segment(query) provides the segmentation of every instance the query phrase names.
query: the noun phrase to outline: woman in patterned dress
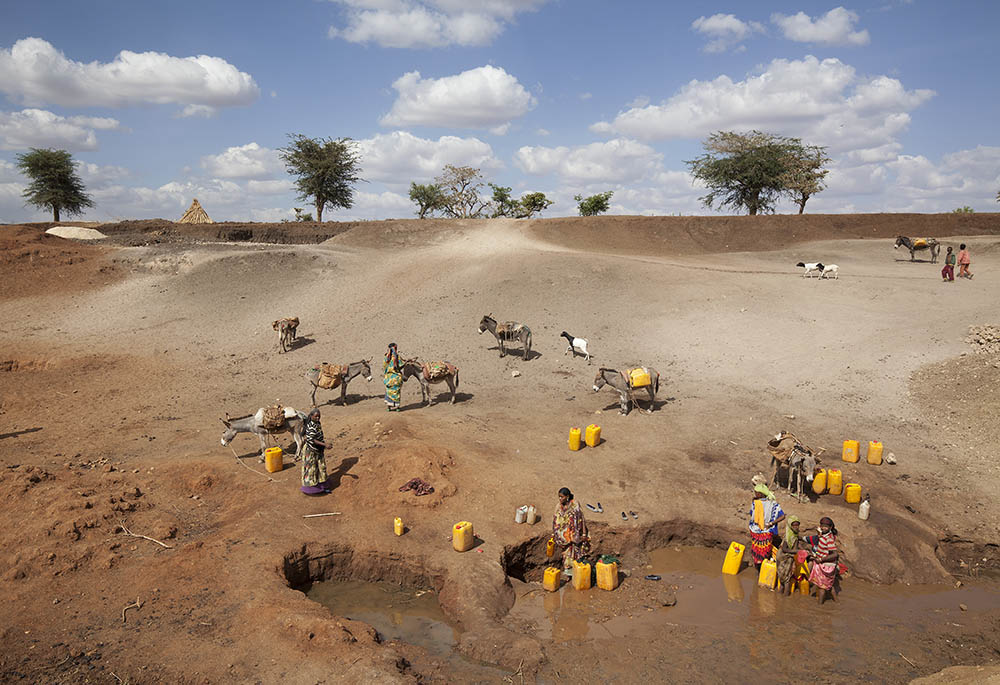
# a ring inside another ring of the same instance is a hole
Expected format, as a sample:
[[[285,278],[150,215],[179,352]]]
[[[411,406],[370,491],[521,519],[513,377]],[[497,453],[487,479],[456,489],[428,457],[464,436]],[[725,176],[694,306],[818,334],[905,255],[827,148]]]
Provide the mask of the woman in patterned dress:
[[[785,514],[774,498],[773,494],[766,485],[759,484],[754,487],[754,497],[749,514],[749,522],[748,526],[750,534],[752,559],[754,566],[758,569],[763,560],[771,556],[774,537],[778,534],[778,526],[785,518]]]
[[[308,495],[316,495],[325,494],[331,491],[325,463],[325,449],[333,447],[331,443],[325,441],[320,421],[321,415],[319,408],[314,408],[309,412],[305,425],[304,448],[304,454],[302,462],[302,483],[301,492]]]
[[[403,381],[401,371],[401,367],[398,353],[396,343],[390,343],[384,358],[383,371],[383,381],[386,389],[385,396],[385,400],[388,411],[399,411],[401,394],[401,389]]]
[[[813,548],[811,557],[813,564],[810,573],[809,581],[817,590],[818,602],[822,604],[828,593],[835,602],[837,598],[835,584],[838,573],[839,554],[837,546],[837,530],[832,519],[824,516],[820,521],[820,535]]]
[[[563,487],[558,492],[559,503],[556,508],[553,520],[553,538],[558,545],[564,548],[562,555],[564,569],[572,569],[572,562],[577,561],[590,554],[590,542],[589,535],[582,511],[578,503],[574,501],[572,492],[567,488]]]

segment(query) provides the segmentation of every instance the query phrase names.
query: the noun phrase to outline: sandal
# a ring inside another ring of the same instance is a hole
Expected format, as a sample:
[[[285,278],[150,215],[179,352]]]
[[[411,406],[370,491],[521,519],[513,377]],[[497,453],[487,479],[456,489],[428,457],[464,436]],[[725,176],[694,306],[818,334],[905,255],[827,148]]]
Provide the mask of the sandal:
[[[621,517],[623,521],[627,521],[629,519],[624,511],[621,512]]]
[[[597,502],[597,512],[603,514],[604,512],[603,508],[600,502]]]
[[[633,519],[633,520],[637,520],[638,518],[638,516],[634,511],[630,510],[629,513]]]
[[[588,503],[585,506],[592,511],[596,513],[597,511],[598,513],[598,509],[592,505]]]
[[[645,579],[652,581],[657,581],[661,580],[661,576],[656,574],[650,574],[645,576]]]

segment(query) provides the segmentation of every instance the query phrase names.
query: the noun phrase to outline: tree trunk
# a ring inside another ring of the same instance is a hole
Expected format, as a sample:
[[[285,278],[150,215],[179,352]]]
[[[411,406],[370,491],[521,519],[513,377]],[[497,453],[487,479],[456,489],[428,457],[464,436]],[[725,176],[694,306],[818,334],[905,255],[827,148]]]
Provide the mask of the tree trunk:
[[[53,205],[53,221],[55,222],[59,222],[60,220],[60,213],[59,211],[60,209],[58,205]]]
[[[810,196],[810,194],[805,193],[801,193],[799,199],[798,197],[797,203],[799,206],[799,213],[800,215],[804,213],[804,208]]]
[[[325,202],[324,204],[321,200],[317,200],[315,204],[317,213],[317,222],[322,222],[322,215]]]

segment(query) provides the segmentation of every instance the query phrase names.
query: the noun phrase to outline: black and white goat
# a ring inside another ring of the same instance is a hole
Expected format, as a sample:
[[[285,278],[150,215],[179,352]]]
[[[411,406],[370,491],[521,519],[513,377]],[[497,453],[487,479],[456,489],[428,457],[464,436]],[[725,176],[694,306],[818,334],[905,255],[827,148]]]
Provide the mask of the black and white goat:
[[[591,359],[591,356],[588,350],[588,342],[586,339],[575,337],[564,331],[560,335],[568,341],[568,346],[564,354],[572,352],[575,357],[578,353],[584,356],[589,364]]]
[[[824,265],[820,262],[814,263],[807,263],[799,262],[795,266],[804,268],[803,277],[809,277],[811,273],[816,272],[817,276],[821,275],[824,269]]]
[[[839,281],[839,266],[834,264],[829,265],[825,265],[822,270],[820,275],[820,279],[827,278],[832,278]]]

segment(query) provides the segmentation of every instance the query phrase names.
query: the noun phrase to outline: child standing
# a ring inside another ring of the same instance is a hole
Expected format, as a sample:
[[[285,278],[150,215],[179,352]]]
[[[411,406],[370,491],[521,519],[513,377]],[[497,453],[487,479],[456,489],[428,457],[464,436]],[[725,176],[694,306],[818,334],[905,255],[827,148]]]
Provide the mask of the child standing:
[[[971,258],[965,244],[964,243],[960,245],[960,251],[958,255],[958,263],[960,268],[959,275],[961,277],[965,277],[969,279],[973,279],[973,275],[969,269],[971,262]]]
[[[950,245],[947,249],[945,264],[941,272],[943,281],[948,282],[954,281],[954,267],[956,263],[956,257],[951,246]]]

